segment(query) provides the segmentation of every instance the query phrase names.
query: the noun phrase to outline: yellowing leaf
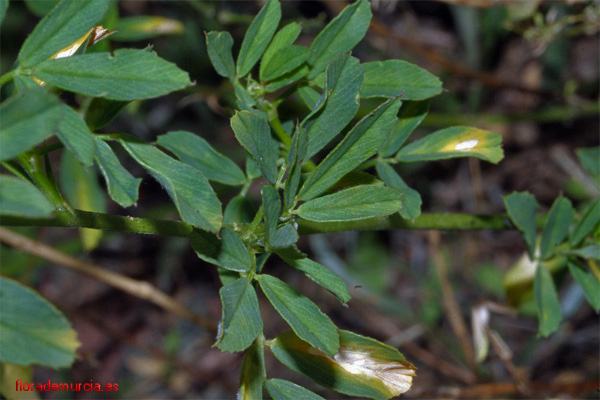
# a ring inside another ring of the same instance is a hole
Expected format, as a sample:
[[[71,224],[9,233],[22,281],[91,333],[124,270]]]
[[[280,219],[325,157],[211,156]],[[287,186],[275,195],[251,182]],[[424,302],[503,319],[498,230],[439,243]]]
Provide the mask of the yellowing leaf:
[[[444,129],[433,133],[411,143],[400,150],[396,156],[397,160],[403,162],[409,162],[435,160],[459,157],[474,157],[494,163],[498,163],[503,157],[503,152],[501,148],[502,135],[496,133],[471,127],[463,127],[458,126]]]
[[[287,332],[274,339],[271,344],[271,350],[278,360],[291,369],[310,378],[321,385],[351,396],[366,397],[376,399],[387,399],[400,395],[410,389],[416,368],[397,350],[374,339],[366,337],[347,331],[339,330],[340,340],[340,348],[337,354],[331,357],[301,340],[292,332]]]
[[[77,53],[79,49],[92,45],[115,33],[117,31],[111,31],[100,25],[92,28],[77,40],[57,52],[48,59],[54,59],[70,57]],[[44,86],[47,83],[35,77],[33,78],[40,86]]]

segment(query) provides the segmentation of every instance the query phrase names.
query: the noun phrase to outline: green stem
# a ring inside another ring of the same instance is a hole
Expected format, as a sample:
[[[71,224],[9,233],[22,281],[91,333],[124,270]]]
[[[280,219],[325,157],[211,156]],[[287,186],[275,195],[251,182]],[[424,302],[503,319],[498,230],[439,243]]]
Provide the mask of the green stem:
[[[33,181],[48,197],[58,210],[73,210],[64,199],[60,193],[56,185],[46,174],[43,169],[40,157],[37,153],[27,153],[17,157],[19,161],[29,176]]]
[[[393,229],[440,230],[480,230],[484,229],[497,230],[509,230],[516,229],[506,214],[490,215],[478,215],[455,213],[434,213],[430,214],[422,214],[417,218],[410,220],[402,218],[398,213],[384,218],[370,218],[361,220],[329,222],[299,221],[299,234],[309,234],[348,231],[395,230]],[[543,216],[539,216],[538,221],[540,226],[543,221]]]
[[[14,161],[4,161],[0,163],[2,164],[1,165],[14,175],[26,181],[31,181],[31,180],[24,169],[23,169],[21,165],[20,165]]]
[[[396,229],[415,230],[512,230],[516,229],[505,214],[492,215],[442,214],[424,214],[412,220],[405,220],[397,214],[383,218],[373,218],[355,221],[333,222],[317,222],[302,220],[298,220],[299,230],[302,235],[361,230],[392,230]],[[3,215],[0,224],[6,226],[44,226],[101,229],[133,233],[181,237],[189,237],[194,227],[184,222],[129,217],[75,210],[71,213],[64,211],[55,211],[55,218],[32,218]],[[542,228],[545,216],[537,215],[537,226]]]
[[[275,107],[271,107],[268,111],[268,115],[270,124],[278,137],[285,146],[289,147],[292,143],[292,139],[285,130],[278,116],[277,110]]]
[[[54,218],[32,218],[8,216],[2,216],[1,225],[6,226],[44,226],[57,227],[86,228],[144,234],[150,234],[179,237],[188,237],[191,233],[194,227],[183,222],[129,217],[98,213],[88,212],[75,209],[73,213],[65,211],[54,211]]]
[[[0,76],[0,87],[12,80],[16,74],[16,70],[14,69]]]

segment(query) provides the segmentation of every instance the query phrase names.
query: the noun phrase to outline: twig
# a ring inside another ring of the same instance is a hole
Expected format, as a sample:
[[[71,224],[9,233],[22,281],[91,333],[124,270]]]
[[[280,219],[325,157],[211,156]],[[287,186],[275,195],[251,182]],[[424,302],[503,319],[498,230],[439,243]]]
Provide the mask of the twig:
[[[440,239],[440,235],[439,231],[431,231],[429,235],[431,246],[433,261],[441,282],[443,299],[443,306],[446,311],[451,328],[458,339],[468,366],[474,371],[476,367],[474,352],[470,336],[456,300],[454,296],[453,290],[448,278],[446,264],[438,248]]]
[[[303,220],[298,220],[299,230],[300,235],[361,230],[391,230],[395,229],[422,230],[434,229],[439,230],[512,230],[516,229],[506,214],[486,215],[475,215],[456,213],[425,213],[412,220],[404,219],[397,213],[387,217],[370,218],[356,221],[318,222]],[[0,217],[0,226],[39,226],[87,228],[126,232],[142,234],[152,234],[165,236],[188,237],[193,230],[192,226],[184,222],[143,218],[138,218],[74,210],[73,212],[55,211],[54,217],[44,218],[34,218],[6,215]],[[538,227],[542,227],[545,220],[545,215],[538,215],[536,222]]]
[[[216,332],[216,324],[211,320],[196,314],[179,303],[147,282],[139,281],[85,262],[56,250],[51,247],[23,236],[4,228],[0,228],[0,241],[10,245],[22,251],[29,253],[57,264],[85,274],[132,295],[149,301],[171,313],[188,320],[212,332]]]
[[[497,332],[488,326],[486,330],[491,343],[502,362],[505,367],[515,380],[520,393],[530,398],[532,395],[527,382],[524,378],[524,374],[512,363],[513,354],[508,346]]]

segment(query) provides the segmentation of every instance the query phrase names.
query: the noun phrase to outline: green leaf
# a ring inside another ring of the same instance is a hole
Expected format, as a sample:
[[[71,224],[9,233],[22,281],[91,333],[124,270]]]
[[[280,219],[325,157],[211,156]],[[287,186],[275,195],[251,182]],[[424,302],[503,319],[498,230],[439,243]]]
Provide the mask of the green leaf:
[[[85,115],[85,120],[91,131],[94,131],[107,125],[114,120],[117,115],[130,103],[126,101],[116,101],[95,97],[92,101]]]
[[[219,292],[222,305],[222,313],[216,345],[220,350],[230,352],[236,352],[244,350],[251,345],[254,340],[262,331],[263,327],[263,323],[260,312],[257,296],[255,290],[246,277],[243,277],[222,287]]]
[[[265,178],[271,183],[275,183],[277,178],[277,168],[276,161],[278,152],[277,151],[276,142],[272,139],[270,127],[266,119],[259,114],[248,111],[236,112],[231,121],[231,126],[237,139],[240,143],[253,157],[259,165]]]
[[[380,61],[370,62],[362,64],[365,72],[365,78],[364,85],[361,95],[362,98],[383,97],[390,97],[401,96],[403,100],[423,100],[432,97],[441,93],[442,89],[442,83],[437,77],[426,70],[413,64],[404,61],[396,60],[388,60],[386,61]]]
[[[569,242],[572,247],[578,246],[585,238],[600,222],[600,198],[597,198],[589,207],[585,213],[576,224],[574,228],[569,237]]]
[[[67,149],[71,150],[85,166],[92,166],[95,153],[95,148],[94,137],[86,124],[79,114],[67,105],[63,105],[63,116],[59,123],[56,133],[58,137]]]
[[[269,185],[264,185],[261,189],[262,197],[264,208],[265,231],[267,246],[275,233],[281,212],[281,199],[277,189],[273,186]]]
[[[137,203],[138,197],[139,186],[142,180],[131,175],[121,164],[109,145],[97,137],[95,137],[96,153],[96,161],[105,179],[110,197],[116,202],[123,207],[129,207]]]
[[[592,147],[588,148],[580,148],[576,150],[577,157],[584,168],[592,175],[596,177],[600,177],[600,164],[598,161],[600,158],[600,147]]]
[[[289,150],[286,163],[287,163],[289,170],[284,189],[284,206],[286,210],[290,209],[295,201],[300,184],[301,172],[302,165],[304,161],[308,147],[308,141],[306,131],[298,124],[296,128],[292,143]]]
[[[420,194],[416,191],[408,186],[396,172],[392,166],[382,161],[378,161],[376,168],[378,175],[385,183],[388,186],[399,191],[405,195],[406,199],[400,212],[402,217],[408,219],[413,219],[418,217],[421,213],[421,208],[422,202]]]
[[[529,258],[533,261],[535,253],[536,229],[536,213],[538,208],[538,204],[534,196],[527,192],[514,192],[509,195],[503,197],[506,210],[512,222],[521,232],[528,249]]]
[[[225,209],[224,213],[223,224],[226,225],[240,224],[251,223],[256,212],[252,204],[249,199],[244,196],[238,195],[231,199]]]
[[[262,56],[259,75],[263,81],[264,72],[265,68],[272,58],[281,50],[293,44],[299,35],[302,29],[301,25],[295,22],[292,22],[284,27],[278,32],[275,35],[269,45],[266,49],[263,56]]]
[[[374,186],[357,186],[339,192],[309,201],[301,205],[297,210],[297,214],[305,219],[319,222],[355,220],[388,215],[397,212],[402,208],[403,196],[399,191],[390,188]]]
[[[61,2],[55,8],[38,23],[33,31],[25,41],[18,55],[18,61],[21,66],[28,68],[34,67],[41,62],[48,59],[86,34],[101,20],[108,8],[109,0],[99,0],[83,2],[66,0]]]
[[[41,89],[30,89],[6,100],[0,106],[0,148],[0,160],[11,159],[28,150],[52,135],[55,131],[62,117],[64,110],[57,97]]]
[[[269,250],[274,249],[285,248],[289,247],[293,245],[298,241],[299,237],[298,233],[296,229],[292,223],[287,223],[276,230],[269,242],[268,246]]]
[[[33,75],[41,80],[57,86],[62,89],[86,95],[124,101],[157,97],[182,89],[191,84],[187,73],[179,69],[176,65],[158,57],[156,53],[151,51],[131,49],[121,49],[115,51],[113,56],[109,53],[93,53],[48,60],[41,63],[33,70]]]
[[[309,72],[309,68],[305,65],[301,65],[295,69],[268,83],[264,88],[265,92],[269,93],[274,92],[303,78]]]
[[[309,49],[303,46],[293,45],[282,49],[273,56],[265,67],[263,76],[261,76],[261,80],[270,81],[278,78],[302,65],[309,55]]]
[[[588,302],[598,314],[600,310],[600,282],[588,271],[582,267],[580,263],[571,261],[568,261],[568,267],[571,274],[574,279],[582,289],[584,295]]]
[[[466,127],[456,126],[437,131],[411,143],[400,150],[396,156],[397,161],[406,162],[425,161],[446,159],[460,157],[475,157],[496,164],[503,158],[503,151],[501,147],[502,136],[499,134],[471,127]]]
[[[539,325],[539,329],[538,333],[542,336],[547,337],[557,329],[562,318],[559,300],[553,280],[549,270],[542,264],[538,264],[534,282],[534,290],[536,301]]]
[[[284,255],[280,255],[285,262],[296,269],[301,272],[316,283],[330,292],[343,304],[345,304],[349,301],[351,297],[343,280],[335,273],[326,267],[308,258],[295,259],[287,257]]]
[[[281,7],[278,0],[268,0],[267,2],[256,16],[246,32],[237,60],[237,69],[238,77],[241,78],[247,75],[255,64],[260,59],[272,38],[278,26],[281,16]]]
[[[232,53],[232,49],[234,41],[230,33],[228,32],[215,32],[213,31],[206,34],[206,43],[209,57],[211,62],[218,74],[228,79],[233,82],[235,75],[235,66]]]
[[[287,322],[297,335],[303,340],[309,343],[320,350],[332,356],[338,352],[339,346],[339,342],[337,330],[332,321],[323,313],[319,309],[313,302],[288,285],[277,278],[269,275],[258,275],[257,279],[264,293],[273,306],[277,311]]]
[[[540,259],[545,260],[553,256],[555,249],[566,238],[570,226],[573,221],[574,215],[574,211],[570,201],[560,195],[554,202],[549,213],[542,235],[540,247]]]
[[[62,313],[33,290],[22,285],[15,281],[0,276],[0,296],[3,310],[0,314],[0,327],[2,331],[0,338],[0,361],[20,365],[38,364],[53,368],[68,367],[75,361],[76,350],[80,345],[76,333]]]
[[[386,141],[379,152],[383,157],[391,157],[399,150],[417,126],[419,126],[429,111],[429,100],[422,101],[404,101],[398,116],[398,120],[392,129]]]
[[[232,271],[247,272],[252,268],[252,259],[241,239],[236,234],[233,230],[226,228],[222,228],[220,232],[220,239],[212,233],[201,230],[195,229],[190,236],[191,245],[198,257],[205,261]]]
[[[403,355],[396,349],[370,338],[358,335],[349,331],[339,330],[340,340],[340,352],[333,357],[327,356],[298,338],[293,332],[287,332],[278,336],[272,341],[270,348],[277,359],[289,368],[305,376],[323,386],[351,396],[364,397],[375,399],[389,399],[409,390],[412,384],[412,378],[415,374],[415,367],[405,359]]]
[[[397,99],[389,99],[358,122],[346,136],[319,165],[300,189],[299,198],[303,200],[309,200],[318,196],[340,179],[344,175],[353,170],[377,152],[396,120],[396,116],[401,102]]]
[[[10,215],[30,217],[42,217],[51,215],[54,209],[53,205],[43,193],[39,189],[29,182],[11,176],[0,174],[0,215]]]
[[[203,138],[190,132],[184,131],[173,131],[158,137],[157,144],[167,149],[177,156],[181,161],[198,169],[210,180],[229,185],[241,185],[246,182],[246,178],[242,170],[231,160],[217,151]]]
[[[354,48],[357,43],[363,38],[369,26],[372,15],[369,1],[365,0],[359,0],[353,4],[344,8],[344,10],[325,27],[314,40],[311,46],[311,55],[307,62],[311,67],[311,71],[308,78],[313,79],[320,73],[325,70],[330,61],[340,54],[348,51]]]
[[[209,231],[216,232],[220,229],[222,222],[221,204],[205,176],[198,170],[168,156],[153,146],[144,142],[132,135],[128,135],[119,140],[128,153],[156,179],[165,188],[175,205],[183,221],[195,226]]]
[[[179,34],[183,33],[184,29],[183,23],[177,20],[160,16],[136,16],[134,17],[122,17],[117,20],[115,28],[116,33],[111,36],[111,40],[118,41],[139,41],[153,38],[162,35]]]
[[[70,151],[64,151],[62,154],[59,179],[62,192],[69,203],[75,208],[85,211],[104,213],[106,212],[106,198],[104,193],[99,184],[96,172],[94,168],[85,168]],[[90,251],[97,247],[102,237],[103,231],[101,230],[83,228],[79,230],[84,248],[88,251]]]
[[[303,387],[291,382],[281,379],[273,378],[265,381],[265,386],[274,400],[326,400],[323,398]]]
[[[591,245],[584,247],[561,252],[561,254],[580,257],[586,259],[593,259],[600,262],[600,245],[596,244],[597,245]]]
[[[359,60],[347,54],[341,54],[332,61],[327,68],[325,92],[328,99],[322,109],[301,124],[307,129],[309,144],[307,158],[311,158],[336,136],[352,119],[359,107],[359,97],[364,75]]]
[[[246,350],[242,366],[240,382],[240,387],[237,395],[237,399],[242,400],[251,400],[262,399],[263,385],[266,378],[265,362],[264,357],[264,347],[260,341],[260,338],[253,342],[251,347]]]

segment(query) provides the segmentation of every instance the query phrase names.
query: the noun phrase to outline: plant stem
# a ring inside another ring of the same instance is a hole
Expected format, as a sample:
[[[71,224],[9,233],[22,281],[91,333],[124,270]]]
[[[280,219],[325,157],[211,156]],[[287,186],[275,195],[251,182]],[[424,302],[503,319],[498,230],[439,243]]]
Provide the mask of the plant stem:
[[[14,69],[0,76],[0,87],[2,86],[13,79],[16,73],[16,70]]]
[[[19,161],[29,176],[40,189],[46,194],[53,204],[58,210],[67,210],[71,211],[72,209],[68,203],[64,199],[58,190],[55,183],[47,176],[43,169],[40,157],[37,153],[27,153],[17,157]]]
[[[406,220],[396,214],[391,216],[379,218],[371,218],[357,221],[319,222],[298,220],[300,235],[360,230],[392,230],[396,229],[419,230],[481,230],[485,229],[496,230],[511,230],[516,229],[505,214],[491,215],[447,214],[424,214],[413,220]],[[130,217],[74,210],[73,213],[62,211],[55,211],[55,218],[32,218],[6,215],[1,218],[0,225],[7,226],[41,226],[83,228],[109,230],[132,233],[182,237],[189,237],[194,227],[184,222]],[[542,228],[545,215],[537,215],[537,226]]]
[[[263,106],[261,106],[262,110],[266,112],[271,126],[279,139],[288,148],[292,143],[292,139],[285,130],[280,120],[278,115],[277,108],[269,103],[267,103]]]
[[[14,161],[4,161],[0,163],[0,165],[1,165],[13,174],[18,177],[26,181],[32,182],[31,181],[31,180],[27,174],[24,170],[21,165],[20,165]]]
[[[1,225],[6,226],[45,226],[98,229],[143,234],[150,234],[179,237],[187,237],[191,234],[193,227],[185,222],[139,218],[74,210],[73,213],[62,211],[54,211],[55,218],[29,218],[10,216],[2,216],[1,221]]]
[[[488,215],[477,215],[457,213],[433,213],[429,214],[423,214],[412,220],[404,219],[398,214],[382,218],[371,218],[353,221],[319,222],[303,220],[298,221],[300,234],[311,234],[350,231],[391,230],[397,229],[416,230],[481,230],[485,229],[496,230],[511,230],[516,229],[506,214]],[[545,217],[544,215],[538,215],[536,223],[538,227],[542,227]]]

